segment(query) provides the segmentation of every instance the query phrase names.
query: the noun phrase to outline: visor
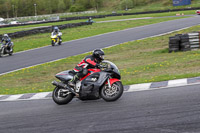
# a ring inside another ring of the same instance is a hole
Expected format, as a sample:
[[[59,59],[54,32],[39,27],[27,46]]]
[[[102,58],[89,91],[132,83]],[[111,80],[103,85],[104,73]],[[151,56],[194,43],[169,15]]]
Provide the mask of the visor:
[[[103,61],[104,59],[104,55],[101,55],[100,57]]]

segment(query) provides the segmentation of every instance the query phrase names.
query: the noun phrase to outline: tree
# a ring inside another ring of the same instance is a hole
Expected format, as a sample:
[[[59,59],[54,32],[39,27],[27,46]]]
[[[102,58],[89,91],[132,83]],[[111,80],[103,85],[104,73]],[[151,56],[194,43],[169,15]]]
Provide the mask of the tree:
[[[69,9],[72,4],[72,1],[70,0],[64,0],[66,10],[70,10]]]
[[[6,17],[9,18],[11,9],[11,2],[12,1],[8,0],[4,3],[4,5],[6,12]]]
[[[59,0],[58,3],[58,11],[62,12],[65,11],[66,8],[64,0]]]
[[[122,9],[126,9],[133,8],[133,1],[131,0],[123,0],[120,4]]]

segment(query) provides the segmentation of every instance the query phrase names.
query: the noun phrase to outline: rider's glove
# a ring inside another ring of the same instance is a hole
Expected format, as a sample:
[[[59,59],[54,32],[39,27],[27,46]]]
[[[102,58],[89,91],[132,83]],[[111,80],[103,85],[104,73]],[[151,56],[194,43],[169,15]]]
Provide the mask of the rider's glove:
[[[96,64],[97,69],[98,68],[101,68],[101,65],[100,64]]]

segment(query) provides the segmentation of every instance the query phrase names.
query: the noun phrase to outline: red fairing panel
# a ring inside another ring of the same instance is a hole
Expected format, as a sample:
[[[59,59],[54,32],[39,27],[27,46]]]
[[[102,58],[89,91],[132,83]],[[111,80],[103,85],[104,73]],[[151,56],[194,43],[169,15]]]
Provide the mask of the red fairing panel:
[[[79,80],[81,81],[90,75],[94,73],[102,71],[99,69],[88,69],[88,74],[84,77]]]
[[[121,80],[114,78],[113,79],[109,79],[111,85],[116,82]]]
[[[99,72],[102,70],[98,69],[94,69],[96,68],[92,69],[88,69],[88,73],[90,71],[92,71],[92,73]]]

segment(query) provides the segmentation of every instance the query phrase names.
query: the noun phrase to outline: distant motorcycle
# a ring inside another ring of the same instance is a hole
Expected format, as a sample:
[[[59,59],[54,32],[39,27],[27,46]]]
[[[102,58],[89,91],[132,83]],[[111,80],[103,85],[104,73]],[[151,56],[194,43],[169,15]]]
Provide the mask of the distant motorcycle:
[[[124,91],[123,86],[120,80],[121,78],[119,71],[119,70],[115,64],[109,61],[103,61],[101,66],[98,68],[88,69],[88,74],[84,77],[77,81],[75,87],[75,93],[74,90],[68,84],[68,83],[73,77],[73,72],[69,70],[68,71],[64,71],[55,75],[56,78],[60,80],[60,82],[54,81],[51,83],[55,86],[56,86],[52,94],[52,95],[54,102],[60,105],[66,104],[70,102],[74,97],[75,96],[81,100],[94,100],[102,98],[106,101],[108,102],[113,101],[115,101],[120,98]]]
[[[12,41],[10,45],[2,43],[0,49],[0,57],[2,57],[2,56],[7,54],[11,56],[13,53],[13,49],[14,45]]]
[[[52,46],[59,45],[63,44],[62,43],[62,39],[58,39],[60,38],[57,36],[62,36],[62,33],[60,31],[58,34],[52,33],[51,36],[51,42]]]

